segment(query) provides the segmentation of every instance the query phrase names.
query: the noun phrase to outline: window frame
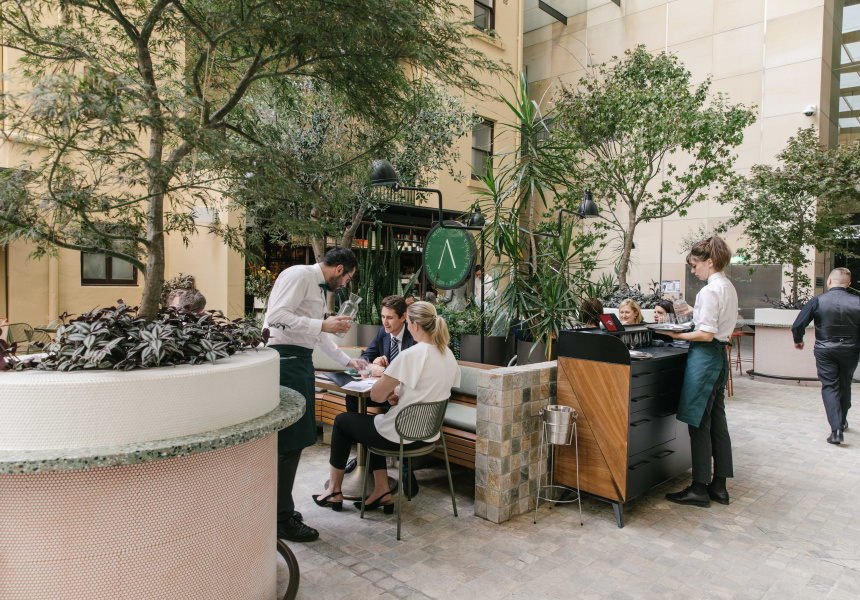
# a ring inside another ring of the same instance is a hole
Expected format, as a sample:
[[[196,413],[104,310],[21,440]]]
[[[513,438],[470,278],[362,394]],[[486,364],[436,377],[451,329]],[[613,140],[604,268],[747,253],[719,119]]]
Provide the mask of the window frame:
[[[126,279],[116,280],[112,279],[112,265],[113,257],[96,253],[89,253],[81,251],[80,254],[81,278],[81,286],[110,286],[114,287],[121,286],[138,286],[138,268],[131,264],[133,271],[133,276],[131,280]],[[106,275],[104,279],[88,278],[84,278],[84,258],[86,254],[101,256],[105,259],[105,273]]]
[[[494,0],[489,0],[491,4],[488,4],[484,1],[478,0],[474,0],[473,11],[473,26],[480,31],[485,32],[495,30],[495,15]],[[480,6],[489,16],[487,26],[484,28],[479,27],[475,22],[475,15],[474,6]]]
[[[494,128],[495,122],[491,120],[481,117],[483,122],[472,127],[471,149],[473,154],[476,150],[485,154],[484,161],[484,165],[486,165],[486,158],[494,156]],[[475,148],[474,128],[480,125],[490,128],[490,138],[489,149],[485,150],[481,148]],[[481,179],[474,173],[475,166],[472,162],[474,157],[474,153],[470,158],[471,176],[471,180],[478,181]]]

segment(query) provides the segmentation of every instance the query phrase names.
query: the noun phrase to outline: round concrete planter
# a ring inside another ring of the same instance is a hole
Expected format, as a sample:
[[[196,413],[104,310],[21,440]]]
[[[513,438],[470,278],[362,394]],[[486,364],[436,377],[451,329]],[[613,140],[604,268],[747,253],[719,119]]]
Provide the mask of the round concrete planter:
[[[269,420],[280,410],[278,379],[279,357],[273,349],[241,353],[213,364],[172,367],[125,372],[99,371],[65,373],[34,371],[0,374],[0,564],[6,565],[0,586],[9,598],[48,598],[61,589],[64,597],[93,600],[141,597],[188,598],[215,597],[272,600],[276,590],[275,531],[275,491],[277,439]]]
[[[358,346],[358,331],[359,325],[353,324],[349,331],[342,337],[338,337],[333,335],[331,337],[338,346],[347,347]]]
[[[532,342],[526,342],[522,340],[517,340],[517,364],[520,365],[541,363],[547,361],[546,354],[546,343],[541,343],[536,344]],[[552,355],[549,360],[557,360],[557,342],[552,345]]]
[[[502,366],[506,366],[515,353],[515,338],[511,336],[507,338],[500,336],[484,336],[484,357],[483,364]],[[460,336],[460,360],[470,362],[481,363],[481,336],[465,334]]]
[[[373,341],[379,330],[380,325],[372,325],[360,324],[356,326],[357,332],[357,342],[355,345],[363,347],[369,346]]]

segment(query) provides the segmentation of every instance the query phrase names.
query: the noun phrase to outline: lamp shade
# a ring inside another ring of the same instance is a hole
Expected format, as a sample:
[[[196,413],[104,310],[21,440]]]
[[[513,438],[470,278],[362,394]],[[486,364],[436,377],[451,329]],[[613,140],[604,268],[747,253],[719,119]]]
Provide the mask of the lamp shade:
[[[592,198],[592,194],[589,187],[585,190],[584,199],[579,208],[578,213],[582,218],[594,218],[599,216],[599,210]]]
[[[372,186],[393,186],[398,184],[398,179],[396,171],[388,161],[381,159],[373,161],[370,177]]]
[[[472,215],[469,221],[469,225],[477,227],[483,226],[485,223],[485,218],[481,211],[480,207],[476,207],[475,211]]]

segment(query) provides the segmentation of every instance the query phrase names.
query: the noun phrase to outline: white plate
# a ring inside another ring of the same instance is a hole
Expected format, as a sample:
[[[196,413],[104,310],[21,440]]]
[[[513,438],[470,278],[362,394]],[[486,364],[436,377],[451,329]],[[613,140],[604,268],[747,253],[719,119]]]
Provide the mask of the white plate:
[[[635,350],[631,350],[629,351],[631,359],[648,359],[653,358],[653,355],[646,352],[639,351]]]
[[[690,331],[692,324],[665,324],[662,323],[658,324],[645,324],[648,329],[659,331],[679,331],[677,332]]]

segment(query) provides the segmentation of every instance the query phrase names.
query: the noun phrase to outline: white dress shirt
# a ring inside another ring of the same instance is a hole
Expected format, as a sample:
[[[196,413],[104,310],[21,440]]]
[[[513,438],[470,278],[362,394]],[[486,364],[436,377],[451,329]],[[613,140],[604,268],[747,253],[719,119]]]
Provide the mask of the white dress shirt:
[[[393,334],[389,334],[391,338],[397,340],[398,348],[399,352],[403,352],[403,340],[406,329],[406,325],[404,321],[404,323],[397,335]],[[390,341],[390,344],[394,342]]]
[[[693,311],[693,319],[697,329],[714,334],[714,338],[727,343],[737,324],[738,306],[738,300],[735,288],[723,272],[719,272],[709,276],[706,286],[697,294]]]
[[[317,345],[337,363],[346,366],[350,360],[348,355],[339,348],[327,333],[320,331],[326,312],[326,293],[318,285],[326,282],[320,264],[293,266],[281,272],[275,282],[270,295],[264,325],[270,329],[271,336],[267,345],[292,345],[312,349]],[[269,324],[280,324],[284,327],[273,327]]]
[[[495,293],[492,276],[488,273],[483,276],[485,302],[489,302]],[[480,307],[481,303],[481,280],[476,278],[474,285],[474,297],[476,305]]]

